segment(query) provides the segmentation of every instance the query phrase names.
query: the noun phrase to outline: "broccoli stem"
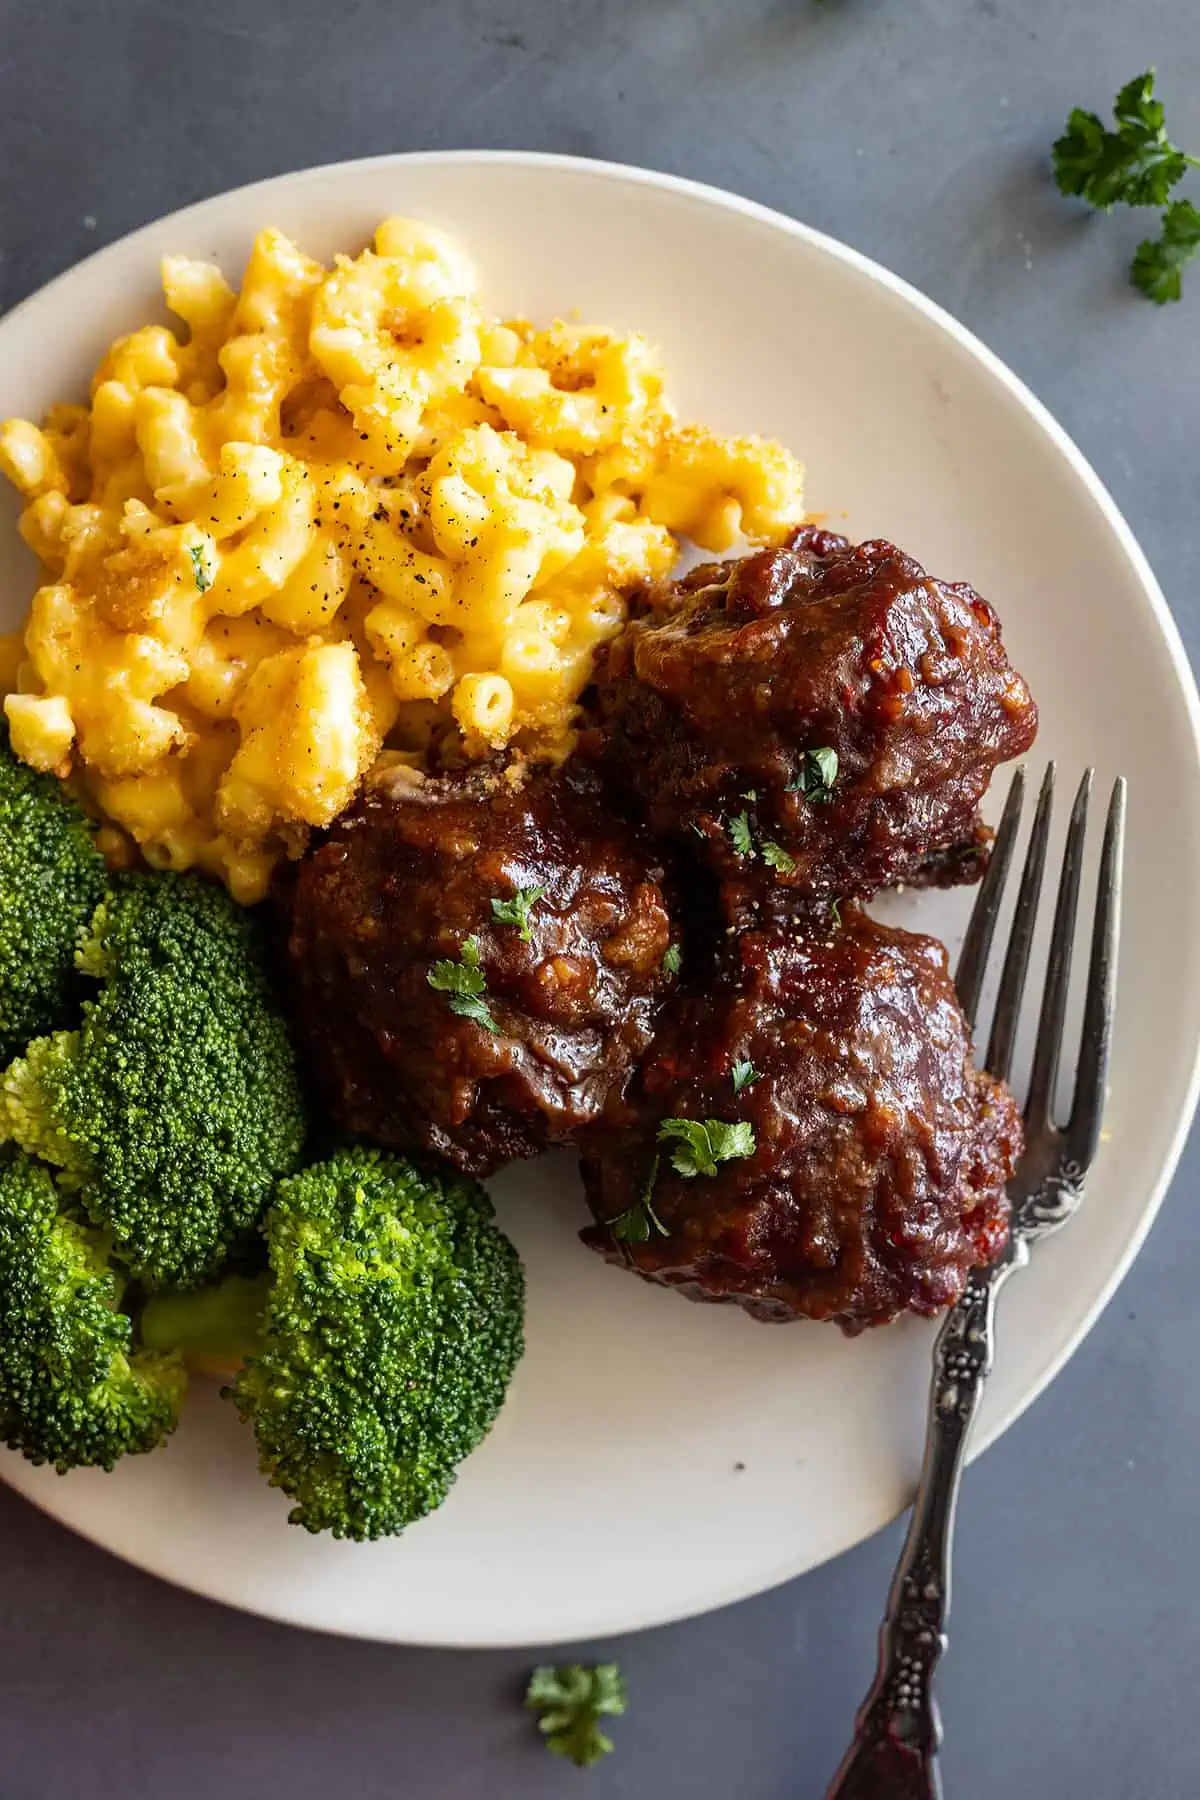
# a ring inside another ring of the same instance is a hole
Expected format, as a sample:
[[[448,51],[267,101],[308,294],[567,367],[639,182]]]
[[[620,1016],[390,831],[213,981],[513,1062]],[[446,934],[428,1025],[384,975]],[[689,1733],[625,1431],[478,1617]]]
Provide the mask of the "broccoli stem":
[[[149,1350],[181,1353],[192,1366],[218,1371],[234,1370],[260,1347],[262,1322],[271,1282],[269,1273],[253,1277],[231,1275],[215,1286],[184,1292],[162,1292],[151,1295],[140,1313],[139,1326],[142,1345]]]

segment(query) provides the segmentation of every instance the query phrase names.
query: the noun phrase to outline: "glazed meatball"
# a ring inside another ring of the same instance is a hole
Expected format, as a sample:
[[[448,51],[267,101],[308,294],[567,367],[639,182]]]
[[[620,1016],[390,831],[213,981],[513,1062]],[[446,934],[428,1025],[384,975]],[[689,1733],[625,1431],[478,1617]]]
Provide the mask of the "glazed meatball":
[[[675,1004],[634,1082],[585,1140],[582,1178],[596,1222],[583,1236],[602,1255],[697,1301],[733,1301],[760,1320],[829,1319],[851,1333],[904,1312],[932,1313],[958,1298],[970,1267],[993,1260],[1006,1238],[1008,1212],[1005,1186],[1021,1147],[1020,1115],[1008,1089],[972,1068],[968,1033],[949,975],[945,950],[932,939],[884,927],[850,907],[841,929],[748,931],[732,946],[711,998]]]
[[[598,724],[591,745],[637,798],[653,832],[685,834],[726,884],[726,913],[735,919],[770,895],[806,901],[869,893],[902,882],[951,883],[976,876],[987,849],[976,809],[996,766],[1030,747],[1038,718],[1027,686],[1007,661],[995,613],[970,587],[935,581],[910,557],[883,540],[854,546],[833,533],[803,527],[788,547],[702,568],[644,591],[624,632],[601,654],[593,693]]]
[[[605,806],[594,778],[581,772],[545,773],[523,783],[514,768],[423,779],[403,767],[383,774],[299,865],[282,900],[288,981],[300,1047],[311,1085],[338,1124],[383,1145],[436,1152],[477,1176],[567,1138],[596,1116],[652,1035],[661,1000],[674,978],[663,968],[673,929],[661,883],[662,869],[635,833]]]

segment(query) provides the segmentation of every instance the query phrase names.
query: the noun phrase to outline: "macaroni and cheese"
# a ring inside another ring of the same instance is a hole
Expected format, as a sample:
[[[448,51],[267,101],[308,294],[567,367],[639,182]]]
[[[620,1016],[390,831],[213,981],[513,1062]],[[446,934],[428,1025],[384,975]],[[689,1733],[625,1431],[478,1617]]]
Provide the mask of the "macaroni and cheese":
[[[0,679],[12,748],[29,763],[67,778],[158,867],[208,869],[245,903],[263,897],[275,863],[343,810],[382,749],[418,757],[443,732],[457,730],[472,757],[512,744],[534,757],[559,758],[571,748],[575,708],[598,646],[622,626],[622,590],[671,568],[681,536],[709,551],[779,540],[802,516],[800,467],[779,445],[676,424],[658,357],[642,336],[559,322],[544,330],[486,314],[466,255],[438,231],[397,217],[380,225],[372,248],[325,269],[273,228],[259,234],[238,295],[214,266],[176,256],[163,262],[165,299],[186,333],[149,325],[113,343],[93,379],[89,406],[56,405],[40,427],[16,418],[0,426],[0,466],[25,498],[20,530],[47,570],[22,632],[0,642]]]

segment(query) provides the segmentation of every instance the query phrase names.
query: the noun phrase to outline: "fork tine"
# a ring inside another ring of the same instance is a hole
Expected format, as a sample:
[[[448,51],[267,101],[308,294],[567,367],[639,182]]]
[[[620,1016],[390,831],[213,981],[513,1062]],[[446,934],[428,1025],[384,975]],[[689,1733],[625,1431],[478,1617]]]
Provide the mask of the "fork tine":
[[[1009,1076],[1043,880],[1055,784],[1055,764],[1049,764],[1040,790],[1011,928],[985,1063],[986,1070],[1005,1081]]]
[[[1089,803],[1094,771],[1086,770],[1073,803],[1064,851],[1047,964],[1046,983],[1042,1002],[1025,1113],[1027,1127],[1032,1133],[1052,1122],[1054,1095],[1066,1009]]]
[[[1106,1088],[1116,990],[1127,785],[1123,776],[1114,783],[1107,814],[1099,873],[1079,1062],[1068,1131],[1068,1152],[1083,1173],[1089,1167],[1097,1147]]]
[[[1023,766],[1015,769],[984,877],[980,887],[961,949],[954,982],[969,1027],[974,1030],[986,966],[1007,882],[1024,801],[1025,771]]]

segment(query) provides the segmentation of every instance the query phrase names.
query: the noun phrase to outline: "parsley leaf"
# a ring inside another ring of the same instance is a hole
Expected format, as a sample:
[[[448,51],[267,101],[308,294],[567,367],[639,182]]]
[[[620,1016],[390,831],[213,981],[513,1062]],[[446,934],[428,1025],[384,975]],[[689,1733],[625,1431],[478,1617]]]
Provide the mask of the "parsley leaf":
[[[470,1019],[479,1024],[493,1034],[499,1035],[499,1029],[485,1001],[479,997],[468,995],[451,998],[449,1002],[450,1009],[453,1013]]]
[[[533,938],[530,917],[533,906],[544,897],[548,890],[543,886],[527,888],[518,887],[510,901],[492,897],[490,904],[494,918],[501,923],[518,926],[521,941],[528,943]]]
[[[638,1201],[624,1212],[607,1221],[615,1239],[630,1242],[648,1242],[652,1226],[662,1237],[669,1235],[667,1228],[655,1212],[651,1204],[651,1199],[661,1164],[661,1156],[655,1154],[644,1190]]]
[[[661,1122],[658,1131],[659,1141],[680,1140],[671,1154],[672,1167],[682,1176],[689,1179],[697,1175],[716,1176],[720,1162],[751,1157],[757,1147],[754,1132],[749,1122],[741,1121],[733,1124],[712,1118],[705,1121],[669,1117]]]
[[[1117,131],[1109,131],[1095,114],[1076,107],[1069,116],[1066,130],[1052,148],[1052,165],[1056,183],[1064,194],[1080,196],[1094,207],[1107,211],[1117,204],[1163,206],[1172,187],[1183,177],[1189,166],[1200,166],[1200,161],[1181,152],[1167,137],[1163,104],[1154,95],[1153,69],[1127,83],[1117,95],[1113,110]]]
[[[739,1060],[733,1064],[731,1072],[732,1087],[735,1095],[750,1087],[761,1078],[760,1073],[756,1071],[749,1060]]]
[[[662,958],[661,965],[663,972],[672,975],[678,975],[682,965],[682,949],[680,944],[674,942],[669,945]]]
[[[1083,196],[1095,169],[1105,154],[1105,141],[1110,136],[1099,117],[1091,111],[1078,107],[1071,109],[1064,132],[1053,144],[1051,154],[1054,177],[1060,191],[1067,195]]]
[[[525,1706],[539,1713],[538,1726],[553,1753],[567,1758],[578,1767],[590,1767],[615,1748],[610,1738],[599,1728],[602,1717],[624,1715],[628,1703],[626,1686],[617,1664],[613,1663],[587,1667],[580,1665],[541,1665],[533,1670],[525,1696]]]
[[[741,857],[752,857],[755,853],[752,831],[747,811],[743,811],[729,820],[727,829],[736,853]]]
[[[727,829],[736,854],[743,858],[752,858],[758,853],[748,813],[744,811],[728,820]],[[796,866],[795,859],[780,845],[773,840],[763,839],[761,845],[761,855],[768,867],[784,875],[793,873]],[[754,798],[753,794],[747,794],[744,798]],[[831,752],[817,754],[827,754],[833,756]]]
[[[188,556],[192,565],[195,585],[200,594],[206,591],[214,584],[207,559],[205,545],[195,544],[188,547]]]
[[[648,1242],[652,1225],[663,1237],[669,1234],[647,1202],[640,1200],[624,1212],[607,1221],[614,1239],[634,1243]]]
[[[837,752],[828,746],[804,751],[798,771],[787,785],[788,792],[801,792],[812,804],[820,804],[829,800],[838,774],[839,760]]]
[[[450,995],[448,1003],[451,1011],[458,1015],[470,1018],[497,1035],[499,1030],[482,996],[486,993],[486,977],[481,967],[478,938],[471,936],[463,942],[459,960],[438,960],[428,972],[426,979],[431,988]]]
[[[1132,261],[1130,276],[1132,284],[1158,305],[1179,301],[1182,293],[1182,269],[1200,250],[1200,211],[1189,199],[1177,199],[1168,206],[1162,217],[1162,233],[1158,239],[1148,239],[1139,244]]]

